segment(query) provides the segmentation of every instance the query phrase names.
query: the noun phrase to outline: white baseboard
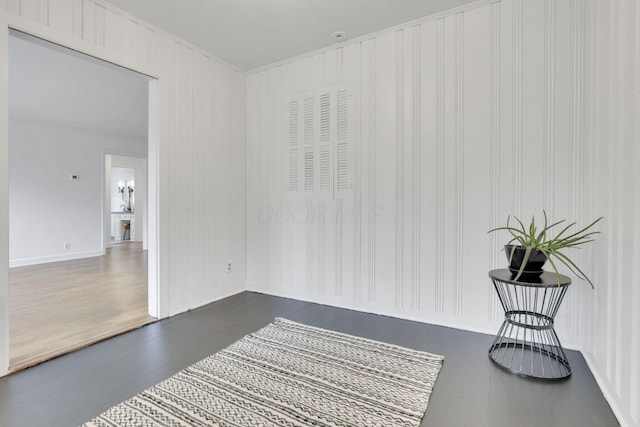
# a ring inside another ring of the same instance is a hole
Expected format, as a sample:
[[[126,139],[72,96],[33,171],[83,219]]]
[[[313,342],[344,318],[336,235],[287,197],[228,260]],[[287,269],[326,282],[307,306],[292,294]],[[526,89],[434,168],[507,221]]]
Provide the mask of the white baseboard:
[[[595,363],[589,354],[582,350],[581,352],[589,368],[606,400],[621,426],[631,427],[634,426],[639,426],[640,424],[632,422],[618,404],[618,398],[615,393],[611,391],[609,385],[600,374]]]
[[[433,316],[419,316],[398,311],[381,309],[376,307],[345,304],[343,300],[335,300],[330,298],[319,296],[310,296],[294,294],[281,291],[259,289],[253,284],[247,283],[247,291],[313,303],[362,312],[418,322],[427,324],[440,326],[494,336],[497,332],[499,328],[499,324],[495,326],[487,325],[470,325],[466,323],[460,322],[455,319],[449,319]],[[572,344],[566,345],[563,342],[563,347],[568,350],[582,351],[580,347]]]
[[[101,249],[96,251],[79,252],[59,254],[41,257],[26,258],[9,260],[9,268],[56,262],[72,260],[93,257],[102,256],[105,254]]]
[[[398,312],[391,310],[386,310],[377,308],[345,304],[344,302],[306,296],[287,294],[289,293],[271,290],[257,289],[249,287],[246,291],[259,293],[301,301],[356,311],[366,313],[385,316],[400,319],[414,321],[422,323],[446,327],[494,336],[498,329],[493,329],[482,327],[471,327],[467,325],[443,319],[435,318],[427,318]]]

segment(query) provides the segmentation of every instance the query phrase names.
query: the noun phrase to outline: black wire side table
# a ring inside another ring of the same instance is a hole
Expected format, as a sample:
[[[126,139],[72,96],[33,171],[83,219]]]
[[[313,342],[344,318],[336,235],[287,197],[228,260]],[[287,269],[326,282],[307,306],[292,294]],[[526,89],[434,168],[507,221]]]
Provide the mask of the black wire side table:
[[[515,275],[509,269],[496,269],[488,273],[493,283],[505,313],[505,318],[488,352],[491,360],[503,369],[522,376],[544,380],[560,380],[568,378],[571,374],[571,367],[554,329],[554,319],[572,279],[560,274],[559,281],[555,273],[545,272],[539,277],[531,279],[522,277],[515,281]]]

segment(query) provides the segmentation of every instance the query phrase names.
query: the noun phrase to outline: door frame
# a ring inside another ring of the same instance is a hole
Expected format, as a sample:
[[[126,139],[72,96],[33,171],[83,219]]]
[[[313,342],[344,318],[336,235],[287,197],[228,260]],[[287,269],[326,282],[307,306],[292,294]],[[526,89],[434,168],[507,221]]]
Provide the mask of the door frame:
[[[160,101],[159,77],[154,67],[107,51],[101,47],[55,29],[0,11],[0,377],[8,374],[10,360],[8,286],[9,264],[9,182],[8,165],[9,143],[9,96],[9,35],[11,31],[18,31],[92,57],[130,70],[148,77],[149,81],[148,128],[148,154],[147,158],[148,192],[147,226],[148,230],[148,305],[149,315],[158,318],[169,315],[166,300],[166,289],[162,292],[160,280],[159,252],[159,199],[159,142],[161,131],[159,127]]]
[[[126,153],[106,151],[102,153],[104,161],[103,182],[103,253],[106,253],[106,249],[112,245],[110,232],[111,228],[111,168],[116,167],[123,167],[135,169],[135,212],[134,210],[136,228],[135,241],[141,241],[143,244],[143,250],[148,250],[148,240],[147,236],[148,230],[148,185],[147,158]],[[121,158],[119,162],[114,162],[113,157]]]

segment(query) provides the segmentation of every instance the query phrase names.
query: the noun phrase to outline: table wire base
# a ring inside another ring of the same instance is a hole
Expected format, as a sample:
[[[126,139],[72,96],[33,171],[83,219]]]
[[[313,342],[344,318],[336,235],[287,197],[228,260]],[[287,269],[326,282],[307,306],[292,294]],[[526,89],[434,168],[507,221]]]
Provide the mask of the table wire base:
[[[506,370],[523,376],[546,380],[562,380],[572,375],[570,365],[554,329],[554,319],[567,288],[566,286],[519,286],[492,278],[495,287],[505,311],[505,319],[494,341],[489,349],[489,356],[494,363]]]

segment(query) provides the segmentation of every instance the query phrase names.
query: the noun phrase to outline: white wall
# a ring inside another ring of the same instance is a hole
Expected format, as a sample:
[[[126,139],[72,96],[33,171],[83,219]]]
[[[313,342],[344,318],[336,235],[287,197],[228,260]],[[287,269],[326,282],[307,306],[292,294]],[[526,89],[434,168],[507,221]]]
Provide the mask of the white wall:
[[[640,59],[640,1],[610,1],[588,2],[585,12],[585,33],[587,37],[585,95],[585,206],[588,213],[600,212],[606,216],[606,220],[600,242],[594,255],[595,273],[598,285],[596,291],[586,293],[581,304],[578,321],[589,328],[584,335],[583,352],[610,403],[615,410],[623,426],[640,426],[640,187]]]
[[[103,255],[102,229],[102,196],[104,151],[128,152],[133,155],[146,156],[147,141],[94,133],[72,128],[12,119],[10,123],[10,189],[9,193],[10,227],[10,267]],[[70,180],[71,174],[78,175],[78,180]],[[70,249],[65,250],[64,243],[70,243]]]
[[[248,289],[494,334],[503,315],[486,271],[506,264],[500,248],[506,236],[486,235],[486,230],[505,223],[508,213],[528,218],[545,210],[555,219],[568,218],[585,225],[602,214],[606,219],[597,243],[574,254],[596,282],[595,292],[585,283],[575,279],[556,319],[556,330],[565,346],[582,350],[623,425],[638,425],[640,339],[638,247],[638,122],[638,2],[629,1],[586,2],[581,0],[506,0],[480,2],[461,10],[425,19],[421,24],[401,27],[249,72],[247,78],[247,181]],[[287,191],[287,102],[298,95],[338,84],[354,86],[355,190],[332,200],[294,200]]]
[[[5,165],[8,154],[7,116],[8,28],[14,28],[157,78],[150,92],[150,140],[149,165],[152,176],[150,182],[150,203],[157,205],[157,217],[150,218],[150,277],[158,279],[158,291],[150,296],[159,307],[159,317],[165,317],[243,290],[245,281],[245,237],[244,146],[245,78],[244,73],[210,55],[99,0],[0,0],[0,96],[0,165]],[[4,166],[0,171],[0,256],[0,374],[5,373],[8,366],[7,255],[3,248],[8,247],[8,189],[6,171]],[[233,261],[233,272],[226,273],[226,261]],[[157,245],[157,253],[151,250]]]
[[[248,73],[248,284],[251,289],[492,333],[503,316],[486,271],[506,264],[501,248],[506,236],[486,235],[490,228],[504,224],[509,213],[529,218],[545,209],[554,218],[575,217],[580,208],[580,194],[569,197],[575,177],[580,178],[582,157],[576,147],[580,99],[576,94],[575,76],[581,72],[572,58],[583,42],[571,26],[574,4],[569,1],[535,2],[507,0],[493,3],[481,2],[462,10],[427,19],[421,24],[392,30]],[[339,83],[354,86],[355,190],[334,200],[289,201],[282,178],[285,172],[286,106],[290,95]],[[558,330],[565,343],[577,347],[582,326],[577,323],[577,294],[586,284],[577,282],[558,317]],[[264,215],[278,211],[299,213],[290,218]]]

